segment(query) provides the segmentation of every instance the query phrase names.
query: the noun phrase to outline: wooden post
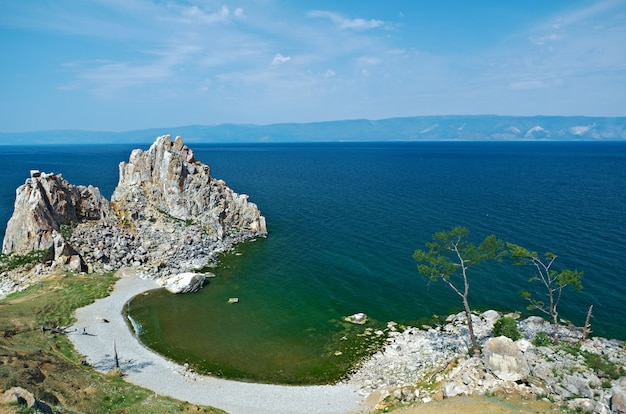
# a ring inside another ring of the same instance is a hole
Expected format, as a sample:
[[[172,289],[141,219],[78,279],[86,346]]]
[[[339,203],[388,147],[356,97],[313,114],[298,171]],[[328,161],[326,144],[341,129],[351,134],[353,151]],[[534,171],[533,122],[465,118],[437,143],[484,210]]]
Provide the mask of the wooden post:
[[[115,341],[113,341],[114,354],[115,366],[116,369],[120,369],[118,355],[117,353]]]
[[[592,332],[590,329],[591,325],[590,324],[590,319],[592,315],[592,313],[593,305],[590,305],[586,318],[586,320],[583,329],[581,342],[585,341],[586,340],[588,335]]]

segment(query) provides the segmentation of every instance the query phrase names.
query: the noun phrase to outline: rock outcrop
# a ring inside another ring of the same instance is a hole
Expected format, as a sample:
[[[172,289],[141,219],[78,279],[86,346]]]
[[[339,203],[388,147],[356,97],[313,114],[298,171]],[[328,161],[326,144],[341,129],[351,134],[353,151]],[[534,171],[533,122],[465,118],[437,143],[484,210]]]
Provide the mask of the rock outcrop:
[[[31,409],[27,412],[33,412],[45,414],[49,413],[52,414],[53,411],[49,405],[36,399],[32,393],[20,387],[13,387],[0,394],[0,405],[10,406]],[[5,412],[20,412],[11,410]]]
[[[214,179],[210,175],[210,167],[195,160],[193,151],[185,145],[179,136],[173,142],[168,135],[158,138],[148,151],[134,150],[128,163],[121,163],[119,183],[112,197],[113,206],[124,221],[135,224],[142,219],[164,215],[187,223],[200,225],[204,231],[218,240],[231,239],[235,240],[249,234],[255,235],[266,232],[265,220],[260,214],[255,204],[249,203],[247,195],[234,193],[223,181]]]
[[[152,278],[166,277],[204,267],[214,259],[216,254],[225,251],[238,242],[267,234],[265,219],[255,204],[248,201],[248,195],[234,193],[225,183],[210,176],[210,167],[195,159],[193,151],[186,146],[179,136],[173,142],[169,135],[157,138],[147,151],[133,150],[128,162],[122,162],[119,169],[120,177],[111,201],[102,196],[98,188],[71,185],[58,174],[49,174],[31,171],[31,177],[17,189],[14,213],[8,224],[2,248],[4,253],[24,254],[33,250],[48,250],[47,267],[36,267],[38,274],[54,268],[76,271],[111,271],[126,265],[136,267],[144,276]],[[32,281],[27,276],[14,277],[4,274],[0,288],[10,290]]]
[[[54,246],[65,250],[66,246],[55,246],[54,240],[60,235],[62,226],[70,226],[76,223],[88,221],[97,221],[108,217],[111,212],[109,202],[100,193],[98,188],[91,186],[74,186],[62,178],[61,174],[47,174],[36,171],[31,171],[31,177],[21,186],[17,189],[14,212],[7,225],[6,233],[2,247],[2,252],[14,252],[18,254],[24,254],[34,250],[47,250]]]
[[[556,326],[538,317],[530,317],[516,323],[524,338],[515,341],[502,337],[493,338],[493,324],[501,314],[494,311],[488,311],[479,315],[472,315],[475,333],[483,350],[483,356],[469,355],[469,342],[464,313],[450,316],[443,325],[435,327],[425,326],[421,329],[410,327],[400,330],[390,323],[386,332],[388,342],[384,349],[367,359],[348,381],[360,388],[360,394],[381,409],[400,403],[419,403],[461,395],[493,394],[498,395],[517,394],[531,398],[546,397],[577,412],[610,413],[626,412],[626,358],[625,345],[622,341],[594,338],[582,340],[581,329],[562,325]],[[558,332],[559,344],[533,345],[532,341],[540,331],[551,336]],[[614,372],[608,373],[612,366]]]

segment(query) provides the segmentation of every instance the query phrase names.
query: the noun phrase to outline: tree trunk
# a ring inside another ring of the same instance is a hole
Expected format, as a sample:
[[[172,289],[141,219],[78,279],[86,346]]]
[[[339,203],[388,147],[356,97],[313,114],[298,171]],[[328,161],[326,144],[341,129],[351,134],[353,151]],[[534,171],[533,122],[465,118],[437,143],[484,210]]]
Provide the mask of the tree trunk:
[[[581,342],[584,342],[587,338],[588,334],[591,333],[590,326],[591,328],[590,320],[592,313],[593,305],[590,305],[586,318],[584,327],[583,328],[582,337]]]
[[[469,305],[466,297],[463,297],[463,301],[467,320],[467,325],[470,337],[472,350],[474,354],[479,354],[480,350],[474,333],[473,326],[472,317]]]

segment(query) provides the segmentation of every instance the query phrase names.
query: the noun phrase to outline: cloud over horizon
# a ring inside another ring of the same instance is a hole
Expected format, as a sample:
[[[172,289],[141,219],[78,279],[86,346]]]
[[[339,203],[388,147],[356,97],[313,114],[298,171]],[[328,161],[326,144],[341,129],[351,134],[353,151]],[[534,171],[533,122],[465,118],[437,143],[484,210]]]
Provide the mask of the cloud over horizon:
[[[117,130],[165,125],[297,122],[420,115],[496,113],[506,115],[532,115],[536,114],[608,116],[626,115],[626,0],[556,0],[548,4],[533,0],[527,4],[496,7],[484,0],[470,4],[444,0],[439,6],[404,1],[382,5],[348,1],[332,7],[308,7],[307,2],[286,6],[272,0],[239,2],[130,0],[106,2],[95,0],[36,3],[7,0],[0,21],[0,45],[9,64],[0,69],[0,85],[6,96],[0,107],[0,121],[6,131],[65,128],[108,129]]]

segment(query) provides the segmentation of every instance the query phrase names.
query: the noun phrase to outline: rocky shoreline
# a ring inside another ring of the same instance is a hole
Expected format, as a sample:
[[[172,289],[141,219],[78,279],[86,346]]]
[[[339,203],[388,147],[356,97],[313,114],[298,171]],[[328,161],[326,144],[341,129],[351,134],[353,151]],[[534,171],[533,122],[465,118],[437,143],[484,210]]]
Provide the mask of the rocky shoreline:
[[[400,332],[393,323],[388,325],[388,345],[363,363],[348,382],[357,386],[361,395],[377,402],[376,408],[381,409],[402,403],[425,403],[432,400],[464,395],[505,395],[514,394],[535,398],[545,398],[570,410],[597,413],[626,413],[626,353],[623,341],[600,338],[582,339],[581,329],[571,326],[555,326],[539,317],[529,317],[516,323],[523,337],[515,342],[505,336],[493,337],[493,324],[503,315],[491,309],[479,315],[472,315],[475,332],[483,351],[479,356],[469,355],[469,340],[464,312],[449,316],[444,325],[437,327],[407,328]],[[541,332],[552,336],[557,333],[560,343],[535,346],[533,342]],[[618,372],[607,372],[610,368]]]

